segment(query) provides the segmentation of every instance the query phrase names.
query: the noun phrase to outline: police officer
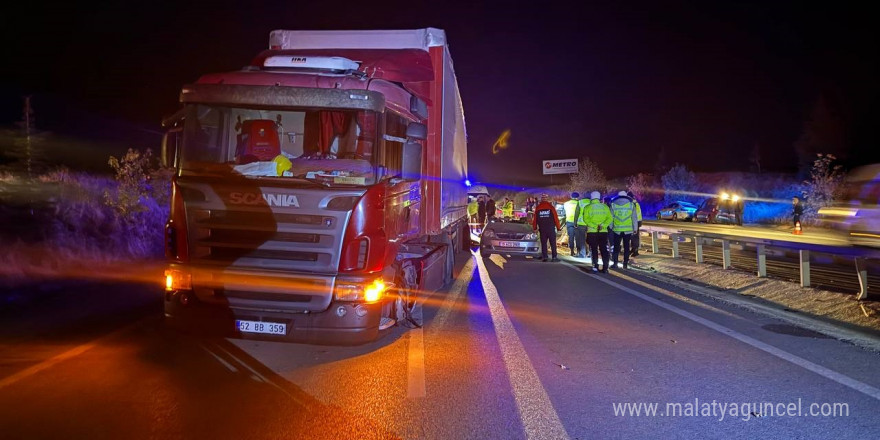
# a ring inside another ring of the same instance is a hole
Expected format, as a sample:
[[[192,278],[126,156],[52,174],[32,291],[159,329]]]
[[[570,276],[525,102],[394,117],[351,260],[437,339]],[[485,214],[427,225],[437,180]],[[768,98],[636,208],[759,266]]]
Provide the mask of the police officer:
[[[642,225],[642,213],[639,201],[635,198],[632,191],[627,191],[627,196],[631,198],[635,205],[635,209],[637,217],[637,227],[632,236],[631,243],[632,248],[631,257],[639,256],[640,236],[640,232],[639,230]]]
[[[587,258],[586,234],[587,226],[586,221],[583,215],[584,211],[590,204],[591,200],[585,197],[578,200],[575,216],[575,238],[578,258]]]
[[[512,219],[513,217],[514,204],[509,198],[505,197],[504,202],[502,206],[502,216],[506,219]]]
[[[470,200],[467,206],[467,211],[470,223],[476,223],[478,219],[477,216],[479,209],[479,205],[476,197],[470,195]]]
[[[487,208],[486,205],[486,199],[484,195],[480,195],[478,198],[478,209],[477,213],[478,221],[481,225],[485,225],[486,221]]]
[[[801,218],[804,213],[804,205],[801,203],[799,198],[795,196],[792,199],[792,203],[793,209],[792,213],[793,219],[793,224],[796,228],[799,222],[801,222]]]
[[[623,250],[623,269],[628,268],[630,253],[631,239],[634,232],[638,227],[635,205],[634,201],[627,195],[626,191],[620,191],[617,197],[611,203],[611,209],[613,220],[613,242],[612,267],[618,267],[618,259],[622,247]]]
[[[551,252],[553,262],[558,262],[556,236],[557,231],[562,229],[554,205],[548,201],[548,194],[542,194],[540,203],[536,206],[535,213],[532,223],[533,228],[539,231],[541,243],[542,255],[542,261],[547,261],[547,240],[550,244]]]
[[[490,222],[494,221],[496,214],[496,204],[494,200],[489,195],[486,203],[486,207],[487,221]]]
[[[582,221],[586,229],[586,238],[591,250],[592,260],[592,270],[594,273],[601,272],[598,268],[598,255],[601,253],[603,264],[602,273],[607,273],[609,264],[608,251],[607,247],[608,239],[607,231],[612,222],[612,214],[608,207],[600,200],[601,194],[597,191],[593,191],[590,196],[590,200],[586,206],[581,210],[580,215],[579,224]]]
[[[580,196],[578,192],[571,192],[571,198],[563,204],[565,215],[565,223],[568,237],[568,241],[570,253],[571,256],[577,256],[577,251],[581,249],[576,246],[576,231],[577,227],[576,222],[576,217],[578,205],[578,200]]]

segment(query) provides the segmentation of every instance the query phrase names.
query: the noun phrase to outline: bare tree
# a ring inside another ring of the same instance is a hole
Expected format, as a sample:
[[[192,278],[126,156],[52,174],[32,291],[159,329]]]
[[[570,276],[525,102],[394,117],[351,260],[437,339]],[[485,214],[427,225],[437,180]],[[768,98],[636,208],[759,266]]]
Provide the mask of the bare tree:
[[[682,164],[675,164],[667,173],[663,175],[661,179],[665,193],[664,198],[665,202],[668,203],[678,200],[696,202],[698,198],[695,194],[698,188],[698,182],[695,173],[689,170]]]
[[[839,158],[845,152],[846,144],[846,129],[842,116],[827,95],[823,94],[814,105],[809,118],[805,124],[801,135],[794,145],[798,160],[799,169],[804,175],[811,171],[817,155],[821,153],[834,155]]]
[[[822,154],[817,154],[812,166],[809,180],[804,181],[804,195],[806,196],[804,217],[808,222],[814,219],[819,209],[830,205],[841,196],[843,191],[844,173],[841,165],[834,164],[837,158],[832,154]]]
[[[631,191],[637,200],[644,200],[657,192],[653,187],[653,176],[645,173],[640,173],[636,175],[628,177],[626,180],[628,190]]]
[[[579,162],[578,172],[570,175],[569,191],[576,191],[582,193],[587,193],[591,191],[598,191],[603,192],[607,191],[607,179],[603,172],[596,163],[590,160],[589,157],[583,157]]]

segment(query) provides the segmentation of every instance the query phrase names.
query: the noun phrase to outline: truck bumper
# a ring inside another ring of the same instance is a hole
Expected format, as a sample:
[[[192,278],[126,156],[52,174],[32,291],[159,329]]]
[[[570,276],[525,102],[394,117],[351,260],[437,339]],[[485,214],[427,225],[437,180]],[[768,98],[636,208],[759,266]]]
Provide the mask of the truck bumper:
[[[164,298],[165,319],[167,324],[180,330],[202,334],[220,335],[245,339],[253,339],[335,345],[355,345],[369,342],[378,338],[381,312],[384,302],[370,304],[351,302],[332,301],[327,310],[320,312],[307,312],[295,313],[266,310],[250,310],[236,309],[221,305],[205,303],[190,291],[175,291],[165,291]],[[236,325],[236,320],[244,320],[286,324],[287,330],[286,335],[276,335],[245,333],[239,331]]]

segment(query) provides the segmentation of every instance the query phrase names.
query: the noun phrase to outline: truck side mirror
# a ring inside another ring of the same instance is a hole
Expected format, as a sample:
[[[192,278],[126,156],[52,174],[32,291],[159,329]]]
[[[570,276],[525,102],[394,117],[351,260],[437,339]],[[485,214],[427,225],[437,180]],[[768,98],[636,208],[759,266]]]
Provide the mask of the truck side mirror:
[[[421,123],[412,122],[407,125],[406,134],[407,138],[412,139],[423,140],[427,140],[427,129],[426,125]]]
[[[163,135],[161,149],[161,163],[163,167],[176,167],[177,163],[177,158],[179,147],[179,143],[182,137],[182,128],[177,127],[168,131]]]
[[[404,180],[419,180],[421,176],[422,158],[422,145],[418,143],[409,142],[403,145],[401,160],[401,178]]]

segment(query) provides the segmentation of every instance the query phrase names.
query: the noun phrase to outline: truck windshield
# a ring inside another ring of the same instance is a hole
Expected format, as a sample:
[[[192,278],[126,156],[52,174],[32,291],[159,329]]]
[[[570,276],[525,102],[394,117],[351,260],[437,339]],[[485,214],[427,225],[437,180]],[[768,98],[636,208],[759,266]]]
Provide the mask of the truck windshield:
[[[187,107],[184,123],[184,133],[181,151],[181,169],[200,174],[234,173],[255,177],[296,178],[312,180],[327,185],[367,185],[375,183],[373,158],[377,137],[377,116],[375,112],[355,110],[292,110],[241,108],[194,104]]]

